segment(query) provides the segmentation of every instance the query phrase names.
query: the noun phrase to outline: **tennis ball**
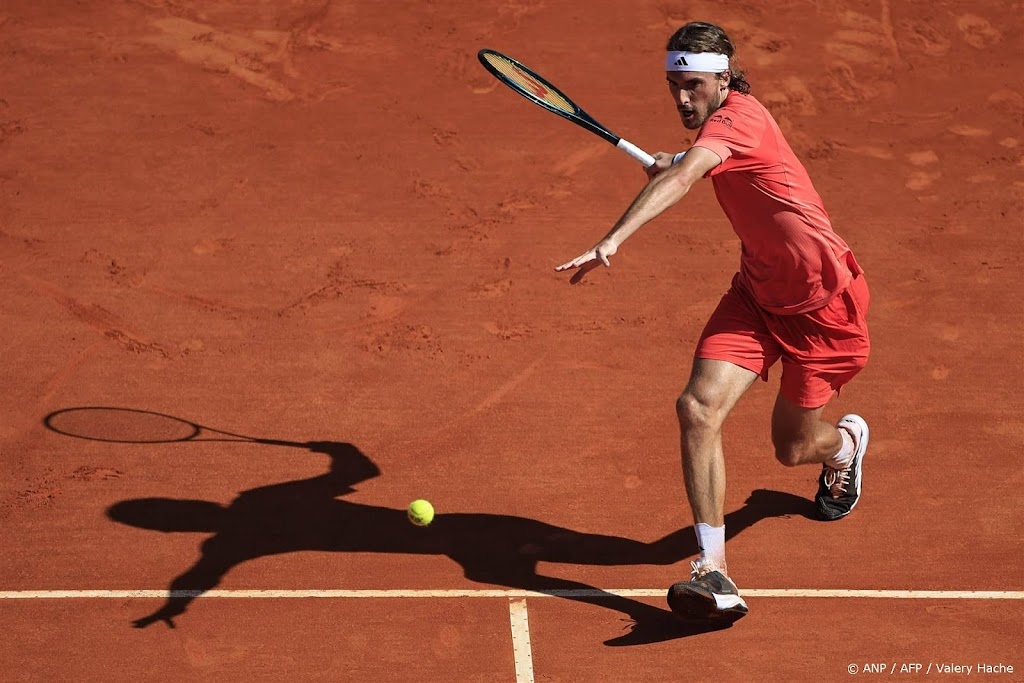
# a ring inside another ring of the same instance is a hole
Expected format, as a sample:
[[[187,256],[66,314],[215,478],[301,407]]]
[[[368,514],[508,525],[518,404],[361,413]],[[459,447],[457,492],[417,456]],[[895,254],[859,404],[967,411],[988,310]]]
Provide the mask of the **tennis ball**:
[[[434,509],[430,501],[419,499],[412,502],[408,507],[407,512],[409,521],[418,526],[426,526],[430,524],[434,517]]]

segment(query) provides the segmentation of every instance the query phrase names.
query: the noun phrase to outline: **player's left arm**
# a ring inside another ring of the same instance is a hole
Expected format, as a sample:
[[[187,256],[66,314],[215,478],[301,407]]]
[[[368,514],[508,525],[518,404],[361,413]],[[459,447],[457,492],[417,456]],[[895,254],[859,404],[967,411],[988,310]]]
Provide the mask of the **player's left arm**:
[[[605,237],[592,248],[575,259],[557,267],[556,271],[581,268],[572,281],[577,282],[585,273],[601,264],[610,266],[609,257],[615,254],[619,246],[641,227],[680,201],[697,181],[722,162],[722,157],[705,147],[692,147],[681,161],[654,176],[645,186],[626,211]]]

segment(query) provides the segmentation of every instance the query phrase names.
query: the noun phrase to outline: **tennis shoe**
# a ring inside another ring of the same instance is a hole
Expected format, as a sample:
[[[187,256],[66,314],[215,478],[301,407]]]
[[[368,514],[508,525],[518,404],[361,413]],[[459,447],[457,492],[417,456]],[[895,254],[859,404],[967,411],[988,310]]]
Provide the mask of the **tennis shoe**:
[[[741,597],[735,584],[727,575],[724,563],[720,565],[704,557],[691,563],[691,577],[689,581],[678,582],[669,588],[667,599],[669,606],[674,613],[682,617],[690,619],[735,621],[749,613],[747,605]]]
[[[819,477],[818,490],[815,500],[818,517],[826,521],[833,521],[846,516],[854,509],[861,495],[862,481],[862,467],[869,440],[869,430],[866,421],[858,415],[849,414],[839,420],[836,426],[849,432],[854,441],[854,455],[849,465],[842,469],[836,469],[824,463]]]

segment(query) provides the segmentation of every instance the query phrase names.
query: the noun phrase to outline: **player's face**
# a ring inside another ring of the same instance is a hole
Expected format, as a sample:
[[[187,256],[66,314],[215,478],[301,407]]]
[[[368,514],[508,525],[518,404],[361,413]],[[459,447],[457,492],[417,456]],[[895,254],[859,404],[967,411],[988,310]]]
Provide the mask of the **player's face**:
[[[721,77],[715,73],[705,72],[670,72],[666,72],[669,90],[684,126],[690,130],[700,128],[710,115],[721,106],[727,96],[729,79],[728,75]]]

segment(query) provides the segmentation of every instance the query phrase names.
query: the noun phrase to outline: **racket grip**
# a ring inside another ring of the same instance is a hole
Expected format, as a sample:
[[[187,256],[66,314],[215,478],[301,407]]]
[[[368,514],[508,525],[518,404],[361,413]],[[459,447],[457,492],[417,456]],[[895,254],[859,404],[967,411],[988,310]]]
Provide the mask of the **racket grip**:
[[[640,162],[646,167],[652,166],[656,160],[650,155],[635,145],[624,139],[620,139],[615,146],[630,156]]]

